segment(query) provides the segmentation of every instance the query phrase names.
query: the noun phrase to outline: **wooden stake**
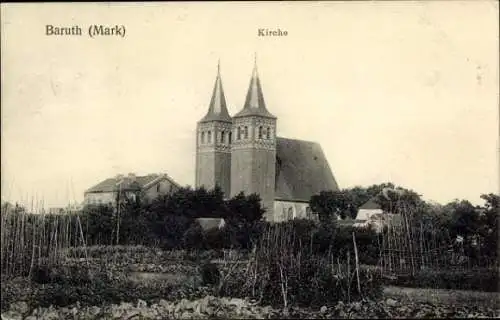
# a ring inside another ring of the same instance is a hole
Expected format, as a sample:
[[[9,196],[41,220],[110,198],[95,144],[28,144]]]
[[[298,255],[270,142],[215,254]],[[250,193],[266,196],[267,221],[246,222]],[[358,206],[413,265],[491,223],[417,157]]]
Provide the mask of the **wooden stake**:
[[[359,264],[357,248],[356,243],[355,237],[355,233],[354,232],[352,233],[354,249],[355,257],[356,269],[357,279],[357,283],[358,293],[361,294],[360,282],[359,273]]]

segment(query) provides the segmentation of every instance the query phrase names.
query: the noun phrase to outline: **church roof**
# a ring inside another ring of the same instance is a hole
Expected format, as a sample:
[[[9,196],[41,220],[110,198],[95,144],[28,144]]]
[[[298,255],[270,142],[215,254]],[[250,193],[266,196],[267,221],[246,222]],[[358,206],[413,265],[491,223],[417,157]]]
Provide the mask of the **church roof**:
[[[219,121],[230,122],[232,121],[227,108],[226,101],[222,84],[220,73],[220,62],[218,65],[217,75],[213,91],[212,96],[207,114],[199,122]]]
[[[115,192],[119,189],[121,181],[121,190],[126,191],[138,191],[151,184],[151,183],[164,178],[168,179],[175,186],[179,187],[179,185],[165,174],[151,174],[146,176],[121,176],[121,175],[111,178],[106,179],[102,181],[96,185],[86,190],[85,193]]]
[[[300,201],[309,201],[311,196],[325,190],[339,190],[337,183],[333,175],[327,160],[320,145],[314,142],[284,138],[278,137],[277,142],[276,177],[276,184],[275,197],[277,200]]]
[[[257,69],[257,64],[255,63],[245,101],[244,108],[233,117],[257,116],[261,116],[271,118],[277,118],[269,112],[266,107],[262,91],[262,89]]]

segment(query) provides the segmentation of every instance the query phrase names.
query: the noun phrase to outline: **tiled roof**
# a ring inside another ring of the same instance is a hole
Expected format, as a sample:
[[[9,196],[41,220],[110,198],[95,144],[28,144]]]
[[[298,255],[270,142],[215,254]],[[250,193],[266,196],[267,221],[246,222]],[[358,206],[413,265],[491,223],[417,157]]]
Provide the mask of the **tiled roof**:
[[[220,73],[220,63],[218,66],[218,71],[214,87],[212,96],[207,114],[199,122],[218,121],[231,122],[232,120],[228,112],[223,88]]]
[[[362,205],[359,209],[381,209],[381,207],[375,200],[375,198],[372,198],[370,199]]]
[[[167,178],[170,182],[176,186],[180,186],[165,174],[151,174],[146,176],[141,176],[131,177],[127,176],[119,177],[109,178],[86,190],[85,193],[104,192],[113,192],[119,190],[119,182],[122,181],[121,186],[121,190],[128,191],[136,191],[140,190],[145,186],[158,179],[163,177]]]
[[[257,70],[257,65],[255,64],[252,75],[249,87],[247,93],[245,103],[243,109],[239,112],[232,118],[237,117],[251,116],[256,115],[271,118],[277,118],[269,112],[266,107],[263,95],[260,81]]]
[[[275,197],[277,200],[300,201],[309,201],[311,196],[322,191],[332,190],[334,191],[339,190],[337,183],[333,175],[327,160],[320,145],[314,142],[282,138],[277,138],[276,183]]]

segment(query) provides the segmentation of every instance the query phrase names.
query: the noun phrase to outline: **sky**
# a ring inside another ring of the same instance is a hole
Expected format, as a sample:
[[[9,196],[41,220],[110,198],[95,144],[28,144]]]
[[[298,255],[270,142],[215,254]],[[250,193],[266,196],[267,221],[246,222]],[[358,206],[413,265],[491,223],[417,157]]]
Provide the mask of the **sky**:
[[[499,192],[499,66],[498,1],[371,2],[237,3],[131,3],[123,4],[87,3],[1,4],[1,161],[2,199],[27,203],[34,199],[46,206],[60,206],[83,199],[84,190],[109,177],[132,172],[138,175],[165,172],[182,185],[194,185],[196,123],[207,111],[220,59],[222,81],[230,113],[234,114],[242,108],[256,55],[260,78],[267,107],[278,119],[278,136],[320,142],[340,188],[366,186],[389,181],[419,192],[424,199],[445,203],[457,199],[466,199],[479,205],[481,193]],[[125,26],[125,38],[113,36],[92,38],[86,34],[89,25]],[[81,26],[83,36],[46,36],[46,24],[57,26]],[[258,37],[258,28],[287,31],[289,35],[280,37]]]

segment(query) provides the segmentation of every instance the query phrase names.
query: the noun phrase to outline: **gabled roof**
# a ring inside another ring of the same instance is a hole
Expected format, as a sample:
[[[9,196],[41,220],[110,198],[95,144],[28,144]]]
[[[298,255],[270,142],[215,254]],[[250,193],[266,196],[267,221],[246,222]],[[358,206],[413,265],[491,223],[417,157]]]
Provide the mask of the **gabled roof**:
[[[219,62],[218,67],[217,75],[213,91],[212,96],[207,114],[198,122],[218,121],[231,122],[232,120],[228,112],[228,111],[220,74],[220,64]]]
[[[260,81],[257,70],[257,64],[255,63],[249,87],[247,93],[245,103],[243,109],[239,112],[233,117],[259,116],[270,118],[277,118],[269,112],[266,107],[263,95]]]
[[[138,191],[149,186],[153,183],[162,179],[166,179],[176,187],[180,187],[176,182],[171,179],[168,175],[164,174],[152,174],[145,176],[134,176],[136,177],[126,176],[109,178],[86,190],[85,193],[110,192],[114,192],[120,189],[124,191]]]
[[[359,209],[374,210],[382,209],[380,205],[375,201],[375,198],[372,198],[370,199],[362,205]]]
[[[277,137],[276,170],[276,182],[275,197],[277,200],[300,201],[309,201],[311,196],[320,192],[330,190],[336,191],[339,190],[337,183],[333,175],[327,160],[320,145],[314,142]]]

